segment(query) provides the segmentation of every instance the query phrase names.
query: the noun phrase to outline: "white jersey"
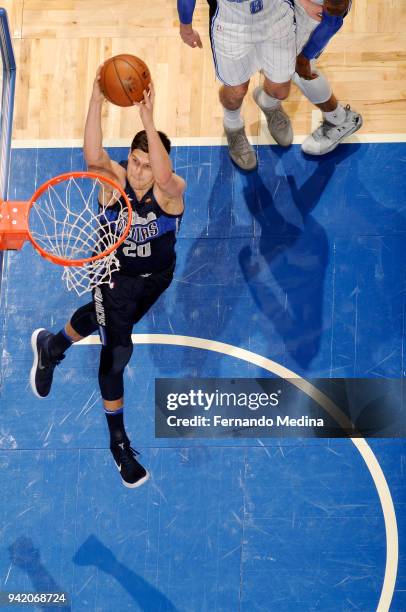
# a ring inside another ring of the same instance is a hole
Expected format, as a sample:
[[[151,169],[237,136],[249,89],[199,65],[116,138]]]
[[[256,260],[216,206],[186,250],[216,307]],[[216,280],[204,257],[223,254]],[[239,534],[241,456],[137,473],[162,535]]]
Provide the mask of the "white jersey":
[[[209,0],[210,10],[210,35],[214,61],[217,77],[226,85],[237,85],[246,83],[255,72],[262,70],[267,78],[273,82],[280,83],[289,81],[294,72],[296,56],[295,30],[293,4],[290,0]]]
[[[272,13],[285,3],[292,5],[291,0],[217,0],[217,16],[219,20],[224,23],[252,27],[253,24],[260,25],[266,20],[272,17]]]
[[[319,24],[319,20],[314,20],[307,14],[300,0],[294,0],[296,27],[296,36],[297,54],[299,55],[305,45],[308,41],[312,33]],[[322,6],[324,0],[312,0],[312,3]]]

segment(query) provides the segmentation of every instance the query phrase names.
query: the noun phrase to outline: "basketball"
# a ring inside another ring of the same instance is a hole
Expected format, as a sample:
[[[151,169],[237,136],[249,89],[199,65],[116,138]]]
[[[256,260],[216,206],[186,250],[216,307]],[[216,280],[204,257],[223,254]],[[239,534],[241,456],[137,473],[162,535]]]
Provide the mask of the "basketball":
[[[138,57],[128,54],[121,54],[108,59],[102,66],[100,78],[100,85],[103,93],[107,100],[118,106],[125,107],[132,106],[134,102],[140,102],[143,98],[143,91],[148,89],[151,78],[150,72],[146,64]]]

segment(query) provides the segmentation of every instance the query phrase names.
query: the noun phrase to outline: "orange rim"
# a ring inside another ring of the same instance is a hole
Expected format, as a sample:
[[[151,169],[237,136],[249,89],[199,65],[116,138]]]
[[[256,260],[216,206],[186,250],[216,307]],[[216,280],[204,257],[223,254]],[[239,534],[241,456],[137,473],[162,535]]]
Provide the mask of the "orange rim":
[[[115,244],[97,255],[92,257],[73,260],[54,255],[43,249],[36,241],[32,235],[28,224],[28,237],[33,246],[38,250],[42,257],[56,264],[71,267],[79,267],[91,262],[93,262],[103,258],[115,251],[125,240],[130,230],[132,217],[132,209],[131,204],[127,195],[120,185],[111,179],[100,174],[86,171],[81,172],[75,171],[62,174],[52,178],[40,186],[35,192],[29,201],[28,218],[32,207],[36,201],[49,187],[63,182],[71,178],[81,178],[98,179],[102,182],[108,184],[118,191],[124,199],[128,209],[128,220],[123,234]]]

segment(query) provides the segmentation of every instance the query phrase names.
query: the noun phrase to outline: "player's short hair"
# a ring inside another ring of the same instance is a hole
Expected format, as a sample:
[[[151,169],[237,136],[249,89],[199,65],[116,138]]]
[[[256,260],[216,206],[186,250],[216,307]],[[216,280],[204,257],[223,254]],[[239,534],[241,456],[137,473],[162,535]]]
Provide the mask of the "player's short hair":
[[[135,135],[131,144],[131,151],[138,149],[146,153],[149,153],[148,142],[146,131],[142,130]],[[158,131],[158,134],[163,145],[169,155],[171,148],[171,143],[168,137],[164,132]]]

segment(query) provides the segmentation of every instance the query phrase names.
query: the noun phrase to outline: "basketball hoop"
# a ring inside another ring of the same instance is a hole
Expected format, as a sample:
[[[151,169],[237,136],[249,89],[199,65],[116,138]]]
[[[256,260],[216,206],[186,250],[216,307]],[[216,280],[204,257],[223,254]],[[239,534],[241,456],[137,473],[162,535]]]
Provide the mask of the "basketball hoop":
[[[53,178],[39,187],[28,202],[0,202],[0,250],[21,249],[25,241],[29,240],[42,257],[64,268],[62,276],[69,290],[75,289],[79,296],[101,284],[110,282],[112,273],[120,268],[115,252],[125,239],[131,227],[132,209],[128,197],[122,188],[112,180],[96,173],[86,172],[70,172]]]

